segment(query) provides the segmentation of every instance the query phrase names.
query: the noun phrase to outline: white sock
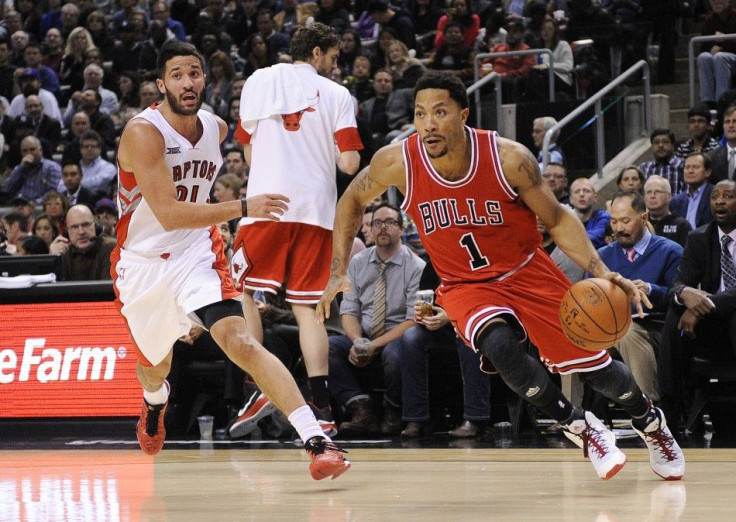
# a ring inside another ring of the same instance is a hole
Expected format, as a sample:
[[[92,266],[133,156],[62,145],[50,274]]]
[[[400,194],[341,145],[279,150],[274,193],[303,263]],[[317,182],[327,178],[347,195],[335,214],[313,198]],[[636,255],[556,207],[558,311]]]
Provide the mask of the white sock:
[[[169,391],[169,384],[165,379],[164,382],[158,390],[154,392],[150,392],[144,389],[143,396],[146,401],[149,405],[158,405],[166,403],[168,399]]]
[[[297,431],[302,441],[306,442],[313,437],[318,436],[323,437],[329,441],[332,440],[324,434],[317,421],[311,409],[307,404],[293,411],[288,417],[289,422],[292,424]]]

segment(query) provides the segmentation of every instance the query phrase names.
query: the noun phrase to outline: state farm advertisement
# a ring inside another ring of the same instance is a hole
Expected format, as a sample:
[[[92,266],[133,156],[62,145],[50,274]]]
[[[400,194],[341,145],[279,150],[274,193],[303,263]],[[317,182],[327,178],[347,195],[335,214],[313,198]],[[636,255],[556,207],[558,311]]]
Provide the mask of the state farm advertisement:
[[[142,392],[136,377],[136,355],[129,331],[113,302],[84,302],[78,303],[0,305],[0,417],[106,417],[139,416]]]

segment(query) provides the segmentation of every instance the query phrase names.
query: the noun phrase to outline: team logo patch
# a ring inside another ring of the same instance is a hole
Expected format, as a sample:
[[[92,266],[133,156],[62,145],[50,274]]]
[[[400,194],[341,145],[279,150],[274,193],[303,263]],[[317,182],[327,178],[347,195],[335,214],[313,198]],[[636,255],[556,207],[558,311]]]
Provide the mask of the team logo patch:
[[[180,147],[167,147],[167,151],[166,153],[167,155],[172,154],[180,154]]]

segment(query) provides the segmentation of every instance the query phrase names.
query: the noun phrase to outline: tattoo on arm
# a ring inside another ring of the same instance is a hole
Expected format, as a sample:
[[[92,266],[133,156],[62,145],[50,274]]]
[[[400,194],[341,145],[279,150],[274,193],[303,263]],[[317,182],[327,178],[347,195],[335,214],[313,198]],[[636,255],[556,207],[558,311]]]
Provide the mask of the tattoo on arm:
[[[360,191],[366,191],[372,189],[372,183],[371,179],[369,175],[369,169],[365,169],[361,171],[354,181],[355,188]]]
[[[541,185],[542,181],[541,174],[539,168],[539,164],[529,151],[525,151],[522,156],[522,160],[519,165],[518,169],[520,173],[526,175],[533,186]]]
[[[596,268],[600,263],[600,258],[597,256],[592,258],[586,268],[586,272],[591,273],[589,274],[594,274],[594,271]]]

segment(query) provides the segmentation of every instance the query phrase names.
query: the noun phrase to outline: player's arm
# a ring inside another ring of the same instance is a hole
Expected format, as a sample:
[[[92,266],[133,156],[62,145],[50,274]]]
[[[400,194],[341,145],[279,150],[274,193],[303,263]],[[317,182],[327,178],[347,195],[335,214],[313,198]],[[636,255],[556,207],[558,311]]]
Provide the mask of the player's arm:
[[[574,214],[572,210],[560,204],[555,197],[548,184],[542,179],[537,160],[526,147],[515,142],[499,138],[499,151],[504,175],[510,184],[517,192],[526,205],[539,217],[557,246],[575,262],[593,276],[611,280],[623,288],[642,315],[641,301],[645,302],[650,309],[651,304],[645,294],[641,291],[629,280],[610,270],[605,264],[590,240],[582,223]]]
[[[348,151],[340,152],[337,163],[337,167],[345,174],[352,175],[356,173],[360,164],[360,156],[358,150],[352,150]]]
[[[130,121],[121,137],[118,153],[118,161],[122,169],[128,172],[133,172],[142,195],[165,230],[171,230],[204,227],[243,216],[241,200],[212,204],[203,204],[177,200],[177,195],[170,169],[166,163],[164,154],[165,146],[163,136],[151,123],[140,119]],[[277,193],[247,199],[248,216],[276,220],[287,208],[288,198]]]
[[[330,279],[316,310],[317,317],[320,322],[329,317],[331,302],[338,293],[350,287],[346,276],[353,239],[361,225],[365,207],[375,198],[381,195],[392,185],[403,191],[405,185],[402,144],[396,143],[381,148],[374,156],[369,167],[362,170],[350,184],[338,202],[333,230],[333,250]]]

